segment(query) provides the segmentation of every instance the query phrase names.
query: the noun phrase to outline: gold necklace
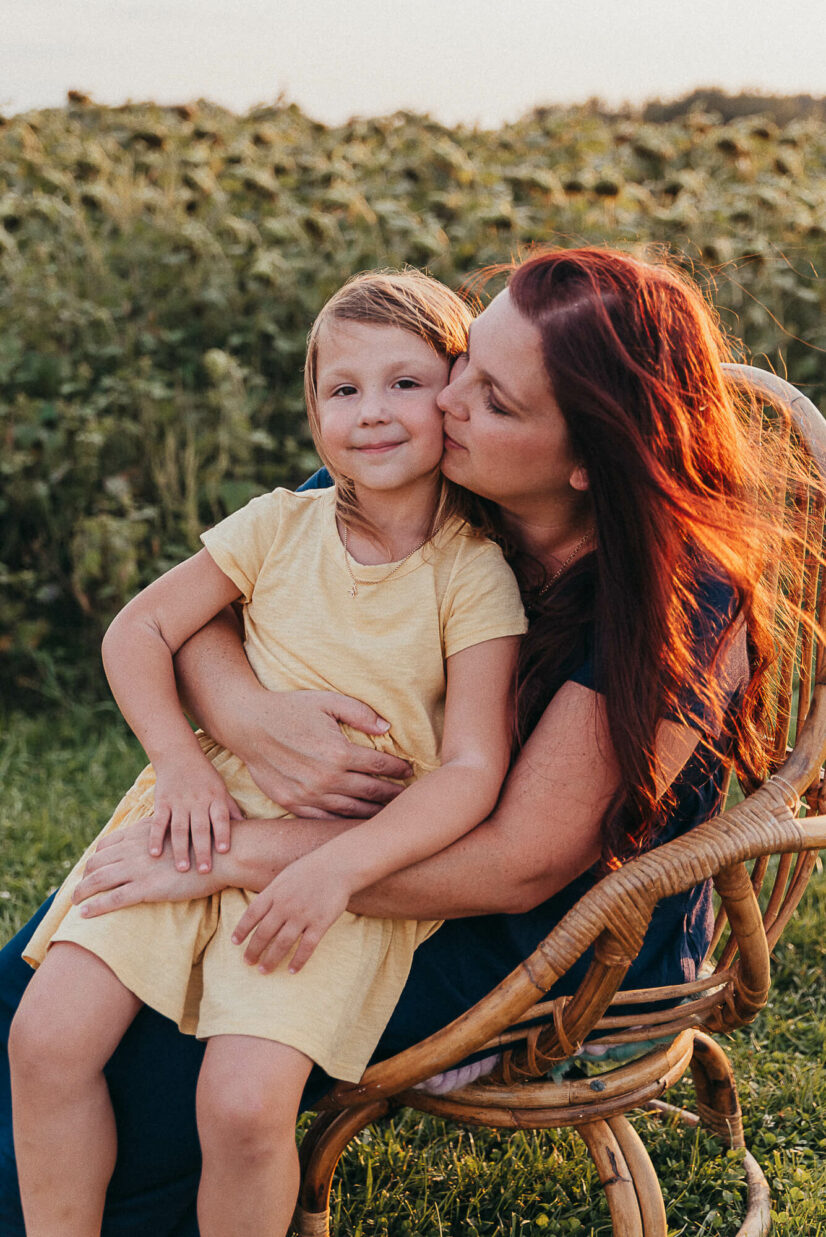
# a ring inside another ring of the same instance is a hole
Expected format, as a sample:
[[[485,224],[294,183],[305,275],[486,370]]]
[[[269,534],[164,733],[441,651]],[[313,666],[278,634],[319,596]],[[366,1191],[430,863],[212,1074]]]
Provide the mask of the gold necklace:
[[[538,596],[541,596],[545,594],[573,561],[584,547],[594,536],[593,532],[588,531],[577,543],[569,555],[560,566],[539,590]]]
[[[366,586],[383,583],[396,574],[407,561],[427,544],[435,534],[436,530],[413,549],[385,575],[376,580],[368,580],[356,577],[351,566],[351,557],[348,551],[348,527],[344,523],[342,536],[345,564],[353,586],[349,589],[349,595],[354,598],[358,596],[358,585]]]

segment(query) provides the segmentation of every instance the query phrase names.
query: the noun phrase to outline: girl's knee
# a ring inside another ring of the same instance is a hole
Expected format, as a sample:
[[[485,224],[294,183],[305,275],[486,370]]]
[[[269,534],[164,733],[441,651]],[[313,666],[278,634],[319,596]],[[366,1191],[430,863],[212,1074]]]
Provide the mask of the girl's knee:
[[[197,1096],[198,1125],[202,1140],[217,1141],[229,1146],[239,1146],[262,1142],[265,1146],[288,1137],[294,1140],[297,1111],[291,1110],[266,1090],[242,1085],[226,1087],[220,1081],[208,1078],[199,1080]]]
[[[61,1080],[76,1062],[77,1054],[73,1051],[71,1037],[61,1034],[54,1020],[44,1016],[37,1000],[27,1000],[28,993],[23,997],[11,1024],[8,1043],[9,1060],[13,1075],[20,1080],[35,1080],[50,1087]]]
[[[229,1071],[214,1060],[211,1064],[208,1053],[199,1078],[197,1093],[197,1111],[199,1132],[204,1150],[221,1147],[223,1154],[239,1155],[243,1157],[278,1154],[285,1147],[295,1148],[295,1128],[298,1112],[298,1103],[290,1086],[279,1085],[277,1078],[258,1071],[252,1062],[249,1070],[241,1067],[236,1059],[236,1069]]]
[[[9,1055],[11,1066],[18,1079],[31,1078],[42,1088],[50,1086],[62,1091],[66,1084],[79,1075],[99,1072],[111,1051],[103,1041],[107,1031],[106,1010],[85,1006],[82,994],[77,994],[74,1000],[66,1000],[52,973],[38,972],[24,994],[12,1021],[9,1034]]]

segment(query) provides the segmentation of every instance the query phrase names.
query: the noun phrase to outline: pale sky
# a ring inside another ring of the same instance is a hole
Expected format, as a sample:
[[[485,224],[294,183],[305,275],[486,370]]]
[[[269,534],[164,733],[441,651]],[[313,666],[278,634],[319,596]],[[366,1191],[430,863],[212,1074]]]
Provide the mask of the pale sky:
[[[283,93],[314,117],[335,124],[354,114],[375,115],[403,108],[430,113],[443,121],[499,125],[544,102],[577,102],[597,94],[612,104],[656,97],[673,98],[700,85],[826,95],[826,2],[819,0],[519,0],[232,0],[0,0],[0,110],[6,114],[64,103],[67,88],[84,89],[102,104],[151,99],[169,104],[204,97],[242,113]]]

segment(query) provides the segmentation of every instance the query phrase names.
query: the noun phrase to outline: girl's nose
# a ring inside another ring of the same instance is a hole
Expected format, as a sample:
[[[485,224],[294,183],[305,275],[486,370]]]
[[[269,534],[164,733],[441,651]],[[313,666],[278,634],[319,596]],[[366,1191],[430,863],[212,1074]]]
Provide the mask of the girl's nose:
[[[380,396],[374,396],[366,395],[359,404],[359,422],[363,424],[372,424],[383,423],[389,420],[389,414],[383,400]]]

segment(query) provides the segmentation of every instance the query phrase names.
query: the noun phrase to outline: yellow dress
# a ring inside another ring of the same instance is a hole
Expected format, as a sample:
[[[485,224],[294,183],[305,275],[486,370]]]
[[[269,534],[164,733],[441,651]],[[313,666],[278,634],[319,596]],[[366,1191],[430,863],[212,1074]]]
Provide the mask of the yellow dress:
[[[388,735],[375,738],[344,728],[351,739],[409,759],[417,777],[438,766],[443,724],[446,657],[490,638],[524,633],[526,624],[516,583],[497,546],[454,519],[386,581],[388,565],[357,567],[358,578],[384,582],[361,587],[354,598],[335,521],[335,491],[277,491],[257,499],[202,536],[210,555],[243,594],[246,653],[259,680],[270,690],[318,689],[335,691],[361,699],[392,723]],[[230,936],[253,894],[234,888],[193,902],[144,904],[86,921],[70,901],[94,842],[64,883],[23,955],[38,966],[52,940],[71,940],[100,957],[138,998],[201,1039],[220,1034],[245,1034],[286,1043],[307,1054],[335,1078],[358,1080],[399,997],[416,946],[439,926],[435,921],[384,920],[344,913],[328,931],[301,972],[291,976],[285,963],[267,977],[242,962],[243,948],[232,945]],[[275,818],[289,815],[258,789],[241,759],[201,734],[200,743],[247,817]],[[149,765],[119,804],[103,833],[150,815],[154,805],[154,772]]]

